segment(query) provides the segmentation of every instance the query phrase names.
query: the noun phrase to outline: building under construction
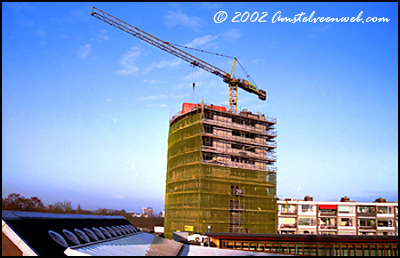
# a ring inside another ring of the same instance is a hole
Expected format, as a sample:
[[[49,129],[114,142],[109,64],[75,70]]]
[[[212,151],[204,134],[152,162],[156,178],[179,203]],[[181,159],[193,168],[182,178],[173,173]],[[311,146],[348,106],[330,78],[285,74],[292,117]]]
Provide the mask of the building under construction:
[[[231,232],[276,233],[276,173],[274,165],[276,158],[273,153],[276,147],[274,140],[276,136],[274,129],[275,121],[271,119],[266,119],[264,115],[247,112],[238,112],[238,89],[254,94],[261,100],[266,100],[266,92],[247,80],[235,77],[235,68],[237,62],[246,74],[246,78],[251,78],[245,71],[237,58],[233,57],[233,67],[229,73],[190,54],[181,49],[186,47],[164,41],[103,11],[93,7],[91,15],[98,19],[187,62],[194,67],[198,67],[219,77],[229,85],[229,112],[223,107],[184,103],[182,112],[170,120],[167,175],[166,183],[165,236],[172,239],[172,231],[206,232],[210,225],[213,232]],[[212,52],[200,50],[208,53]]]
[[[275,153],[276,143],[275,119],[266,118],[263,114],[254,114],[250,112],[242,111],[238,114],[226,111],[225,107],[184,103],[181,112],[170,120],[168,144],[168,159],[166,183],[165,218],[165,237],[172,238],[173,231],[207,232],[210,225],[212,232],[276,233],[276,169],[275,165],[276,159]]]

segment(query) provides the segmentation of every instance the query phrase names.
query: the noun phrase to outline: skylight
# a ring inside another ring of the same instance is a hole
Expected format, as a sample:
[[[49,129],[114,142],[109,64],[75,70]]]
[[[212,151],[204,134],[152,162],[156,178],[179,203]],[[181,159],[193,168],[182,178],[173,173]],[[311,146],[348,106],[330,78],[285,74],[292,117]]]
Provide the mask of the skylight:
[[[84,241],[89,243],[90,241],[90,240],[86,234],[81,230],[75,228],[74,230],[77,235]]]
[[[74,243],[76,244],[80,244],[79,239],[71,232],[67,230],[63,229],[63,232],[66,237]]]
[[[59,234],[51,230],[48,231],[48,232],[52,239],[59,244],[64,247],[68,247],[68,245],[64,238]]]

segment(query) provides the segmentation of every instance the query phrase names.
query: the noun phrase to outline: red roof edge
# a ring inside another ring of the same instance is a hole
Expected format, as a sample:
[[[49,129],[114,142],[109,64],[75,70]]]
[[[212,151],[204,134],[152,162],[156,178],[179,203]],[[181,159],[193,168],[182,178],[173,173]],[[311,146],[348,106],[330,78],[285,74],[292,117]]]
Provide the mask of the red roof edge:
[[[182,109],[181,114],[191,111],[193,108],[201,106],[199,105],[201,104],[189,103],[183,103],[182,105]],[[206,107],[211,108],[215,110],[220,111],[227,112],[226,108],[222,106],[208,105],[206,105]]]

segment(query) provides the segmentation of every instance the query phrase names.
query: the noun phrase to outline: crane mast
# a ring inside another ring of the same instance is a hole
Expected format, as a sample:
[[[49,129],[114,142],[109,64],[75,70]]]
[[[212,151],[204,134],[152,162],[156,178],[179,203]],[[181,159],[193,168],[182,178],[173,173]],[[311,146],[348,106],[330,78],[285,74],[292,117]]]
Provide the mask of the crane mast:
[[[236,57],[230,74],[217,67],[210,64],[201,59],[194,56],[176,47],[165,41],[164,41],[121,20],[97,8],[93,7],[91,15],[99,19],[104,22],[109,24],[138,38],[156,47],[184,60],[189,63],[222,78],[224,82],[229,83],[229,111],[232,112],[237,113],[238,96],[238,87],[257,95],[262,100],[266,100],[266,93],[262,90],[251,84],[246,80],[234,78],[234,70],[236,62]]]

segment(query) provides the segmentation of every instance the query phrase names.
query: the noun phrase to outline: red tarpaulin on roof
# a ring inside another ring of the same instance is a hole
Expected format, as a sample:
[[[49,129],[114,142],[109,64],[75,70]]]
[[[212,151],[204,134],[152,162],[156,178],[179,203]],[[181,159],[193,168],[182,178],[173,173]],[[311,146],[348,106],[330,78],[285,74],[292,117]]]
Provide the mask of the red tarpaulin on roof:
[[[188,112],[194,108],[200,106],[200,104],[188,103],[183,103],[182,107],[182,111],[181,114]],[[207,105],[207,107],[214,109],[214,110],[226,112],[226,108],[222,106]]]
[[[181,112],[182,114],[187,112],[191,110],[192,108],[200,106],[200,104],[188,103],[183,103],[182,108],[182,112]]]
[[[318,205],[319,207],[319,209],[337,209],[337,205]]]
[[[213,109],[219,111],[227,112],[225,107],[221,106],[212,106]]]

